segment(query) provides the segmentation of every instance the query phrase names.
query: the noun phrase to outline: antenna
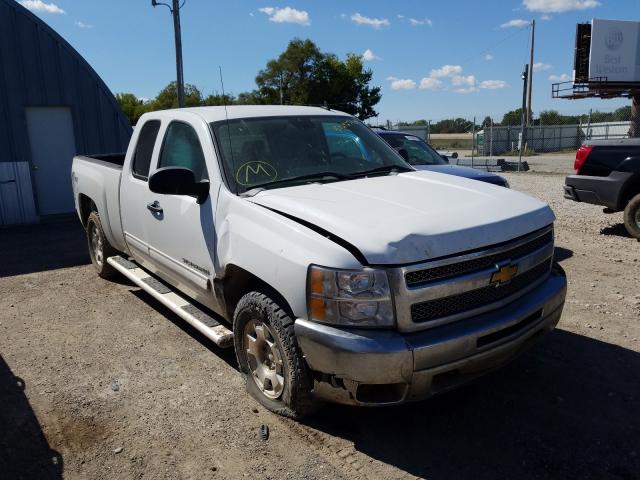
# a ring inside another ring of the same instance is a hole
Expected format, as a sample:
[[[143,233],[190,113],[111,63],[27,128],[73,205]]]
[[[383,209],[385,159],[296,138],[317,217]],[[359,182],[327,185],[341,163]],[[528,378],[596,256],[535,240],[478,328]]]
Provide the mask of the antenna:
[[[219,66],[219,70],[222,92],[222,97],[225,114],[226,123],[228,140],[232,163],[235,171],[235,162],[234,158],[231,138],[229,121],[226,102],[226,97],[221,66]]]

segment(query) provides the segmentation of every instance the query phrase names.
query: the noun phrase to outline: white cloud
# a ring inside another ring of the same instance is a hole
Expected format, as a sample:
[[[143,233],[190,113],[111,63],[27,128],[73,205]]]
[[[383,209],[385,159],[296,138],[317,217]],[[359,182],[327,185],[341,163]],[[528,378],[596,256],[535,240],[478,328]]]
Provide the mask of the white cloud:
[[[459,88],[455,90],[456,93],[465,94],[474,93],[478,91],[478,89],[477,88],[473,86],[474,87],[463,88]]]
[[[458,65],[445,65],[441,67],[442,68],[431,70],[429,77],[435,78],[448,77],[461,74],[463,70],[462,66]]]
[[[569,81],[573,78],[567,74],[564,73],[560,75],[551,75],[549,76],[549,80],[553,82],[562,82]]]
[[[426,77],[425,77],[420,80],[419,88],[425,90],[434,90],[442,88],[442,81],[436,78]]]
[[[543,21],[550,21],[552,18],[552,16],[546,14],[544,15],[543,15],[539,18]]]
[[[283,8],[265,7],[259,9],[259,11],[269,16],[269,20],[276,23],[293,23],[306,26],[311,25],[310,17],[307,11],[295,9],[287,6]]]
[[[404,15],[398,14],[397,17],[399,19],[404,19],[405,17]]]
[[[474,75],[472,75],[464,76],[456,75],[451,78],[452,85],[457,86],[467,86],[471,87],[475,86],[476,82],[476,79]]]
[[[507,83],[505,81],[501,80],[485,80],[480,82],[479,87],[479,88],[484,89],[494,90],[497,89],[502,89],[507,87]]]
[[[392,90],[411,90],[416,88],[416,82],[411,79],[399,79],[395,77],[387,77],[387,80],[391,82],[391,86]]]
[[[547,64],[542,62],[538,62],[533,64],[533,70],[534,72],[547,70],[553,67],[549,64]]]
[[[529,21],[522,19],[513,19],[501,24],[501,28],[521,28],[529,25],[530,23]]]
[[[29,10],[34,11],[40,11],[49,13],[60,14],[66,14],[66,12],[55,4],[53,3],[46,3],[41,0],[21,0],[19,3],[23,6]]]
[[[366,25],[371,26],[374,28],[388,27],[390,24],[389,20],[385,18],[380,19],[376,18],[372,18],[364,16],[359,13],[355,13],[351,15],[351,20],[355,23],[359,25]]]
[[[418,26],[425,25],[432,26],[432,22],[430,19],[426,18],[422,20],[420,20],[413,18],[409,18],[409,21],[412,26]]]
[[[527,10],[532,11],[549,13],[550,12],[557,13],[578,10],[584,10],[594,8],[602,4],[596,0],[523,0],[523,4]]]
[[[94,26],[90,24],[87,24],[81,21],[76,21],[75,24],[78,27],[82,29],[90,29],[94,28]]]
[[[372,50],[368,49],[362,54],[362,56],[363,60],[368,61],[381,60],[381,58],[376,55]]]
[[[484,57],[484,58],[486,61],[490,61],[494,59],[494,56],[491,54],[486,54]]]

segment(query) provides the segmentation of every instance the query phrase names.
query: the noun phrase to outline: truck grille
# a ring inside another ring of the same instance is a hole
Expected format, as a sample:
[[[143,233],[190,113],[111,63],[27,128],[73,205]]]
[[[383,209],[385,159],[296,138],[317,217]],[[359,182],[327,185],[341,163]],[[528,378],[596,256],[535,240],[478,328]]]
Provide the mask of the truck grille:
[[[510,282],[504,285],[498,286],[491,285],[459,294],[447,297],[419,303],[411,305],[411,317],[414,323],[424,322],[457,314],[505,299],[542,278],[550,271],[550,261],[546,261],[516,277]],[[507,253],[507,258],[514,254]]]
[[[526,243],[513,248],[505,250],[495,254],[465,261],[426,269],[407,272],[405,276],[405,281],[408,288],[418,288],[423,286],[430,282],[471,273],[492,267],[502,261],[512,259],[517,259],[537,250],[553,241],[553,231],[549,230],[548,232]]]

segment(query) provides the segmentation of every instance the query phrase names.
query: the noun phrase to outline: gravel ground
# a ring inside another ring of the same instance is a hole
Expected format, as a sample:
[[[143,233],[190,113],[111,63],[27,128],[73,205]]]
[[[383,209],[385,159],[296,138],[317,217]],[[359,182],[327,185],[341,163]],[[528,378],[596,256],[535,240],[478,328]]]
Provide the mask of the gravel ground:
[[[0,230],[0,473],[1,478],[331,478],[431,478],[435,479],[556,478],[640,479],[640,290],[638,286],[640,243],[626,236],[620,214],[604,215],[600,208],[562,200],[562,174],[532,173],[506,175],[513,188],[536,195],[550,203],[557,215],[557,255],[570,277],[567,304],[558,329],[506,368],[456,392],[424,402],[395,408],[365,409],[331,406],[301,424],[269,414],[246,395],[231,351],[218,348],[123,278],[113,283],[99,279],[89,265],[83,233],[75,220],[46,225]],[[270,426],[270,438],[263,442],[257,436],[261,424]],[[542,161],[535,171],[563,170],[545,167]]]

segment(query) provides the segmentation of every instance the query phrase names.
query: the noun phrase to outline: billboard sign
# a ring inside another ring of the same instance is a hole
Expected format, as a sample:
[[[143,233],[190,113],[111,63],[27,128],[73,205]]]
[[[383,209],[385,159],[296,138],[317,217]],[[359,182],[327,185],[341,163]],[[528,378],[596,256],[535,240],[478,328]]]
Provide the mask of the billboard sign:
[[[640,82],[640,22],[611,20],[605,20],[593,19],[591,33],[591,44],[589,62],[589,79],[596,77],[606,77],[607,82]]]

